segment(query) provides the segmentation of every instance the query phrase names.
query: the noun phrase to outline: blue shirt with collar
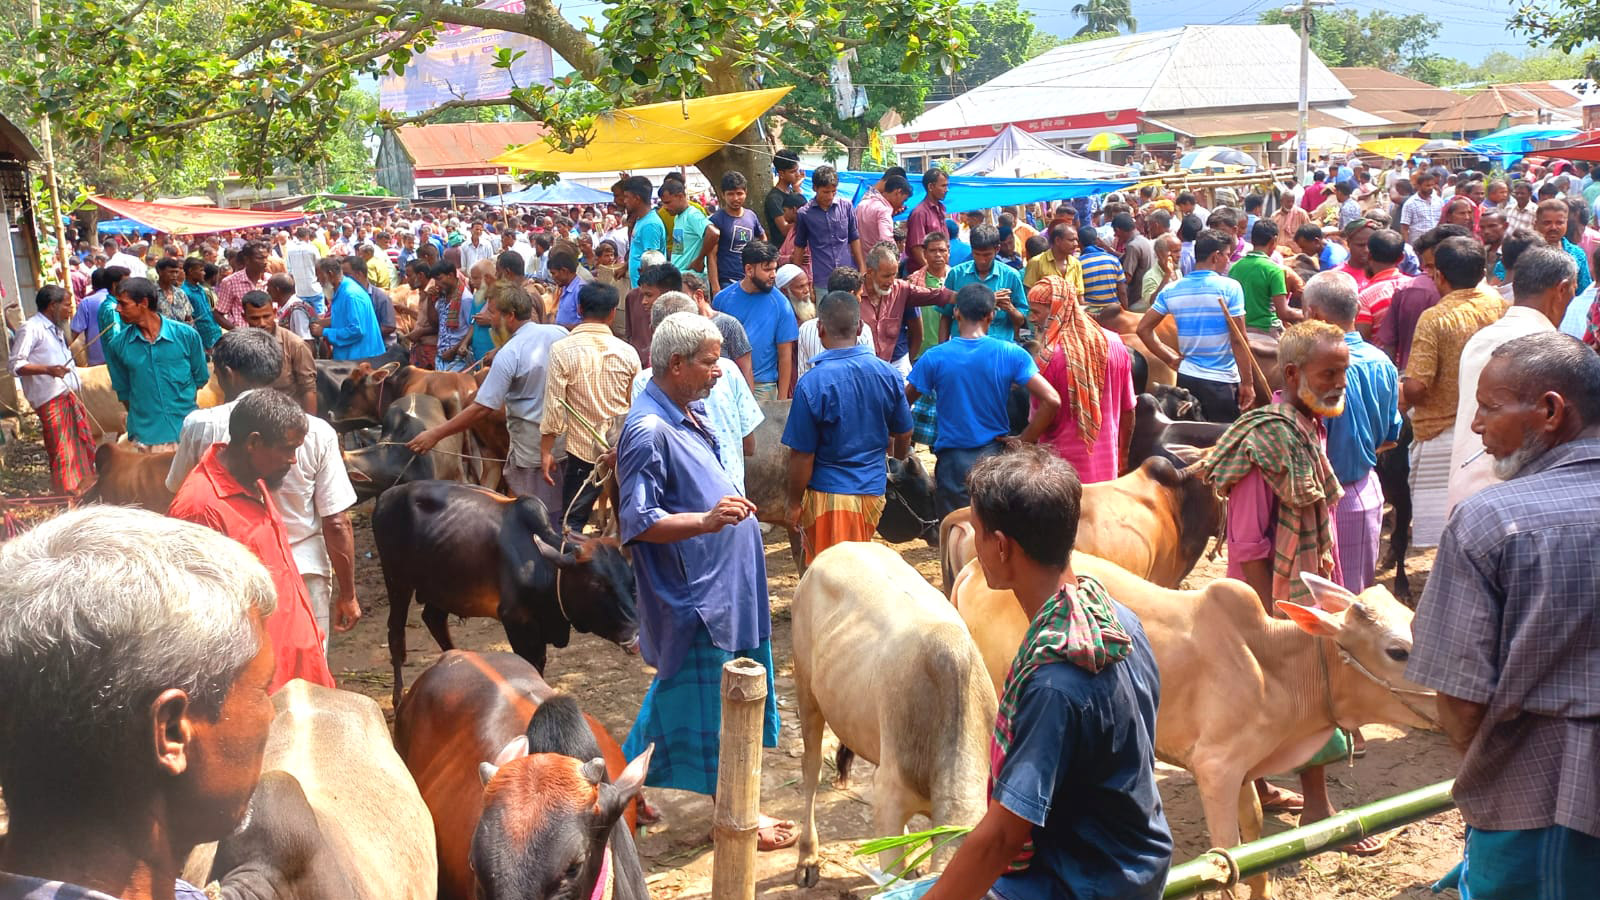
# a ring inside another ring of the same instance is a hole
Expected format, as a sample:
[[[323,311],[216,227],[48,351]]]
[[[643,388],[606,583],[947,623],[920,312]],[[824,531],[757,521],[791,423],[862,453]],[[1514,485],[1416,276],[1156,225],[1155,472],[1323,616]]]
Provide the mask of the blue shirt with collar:
[[[1354,332],[1347,332],[1344,337],[1351,358],[1346,377],[1345,411],[1339,416],[1326,419],[1328,457],[1341,484],[1351,484],[1364,478],[1376,464],[1376,447],[1398,440],[1402,423],[1398,405],[1399,393],[1399,377],[1397,369],[1387,355]]]
[[[921,394],[934,394],[938,423],[935,451],[983,447],[1010,432],[1007,406],[1011,385],[1025,386],[1038,371],[1033,358],[1021,346],[989,337],[967,338],[957,336],[926,351],[916,360],[908,381]]]
[[[332,347],[331,357],[336,360],[362,359],[383,354],[386,350],[370,294],[357,281],[344,275],[332,301],[331,324],[323,333]]]
[[[208,288],[186,281],[180,286],[193,307],[194,326],[199,334],[206,349],[209,350],[221,336],[221,328],[215,321],[211,302],[208,296]]]
[[[882,496],[886,486],[886,456],[890,448],[890,435],[911,432],[912,420],[900,373],[875,355],[869,347],[854,345],[827,350],[813,358],[813,367],[798,380],[781,442],[797,452],[815,454],[809,489],[823,493]]]
[[[987,275],[979,276],[973,259],[952,267],[946,276],[945,287],[955,293],[968,284],[982,284],[997,292],[1003,289],[1009,289],[1011,302],[1026,322],[1029,309],[1027,293],[1020,272],[1004,264],[997,258],[992,261]],[[988,336],[1010,342],[1017,342],[1017,330],[1013,326],[1008,315],[997,307],[987,332]],[[942,309],[945,313],[953,315],[954,305],[947,305]]]
[[[196,409],[195,393],[210,380],[203,344],[194,327],[162,317],[156,341],[150,342],[139,327],[126,326],[103,339],[106,362],[114,391],[128,411],[126,425],[127,433],[132,440],[147,445],[174,443],[178,440],[184,418]]]
[[[574,277],[562,291],[559,298],[556,314],[555,323],[568,328],[576,327],[582,320],[578,303],[578,296],[583,284],[580,278]]]
[[[771,626],[761,531],[753,516],[715,532],[670,543],[639,541],[639,536],[669,514],[710,511],[724,496],[741,495],[718,460],[716,439],[705,424],[706,411],[703,402],[690,403],[688,412],[676,405],[653,380],[634,401],[618,440],[619,513],[620,537],[630,547],[639,597],[641,655],[665,679],[673,677],[698,632],[707,631],[715,647],[732,652],[753,650],[770,637]]]

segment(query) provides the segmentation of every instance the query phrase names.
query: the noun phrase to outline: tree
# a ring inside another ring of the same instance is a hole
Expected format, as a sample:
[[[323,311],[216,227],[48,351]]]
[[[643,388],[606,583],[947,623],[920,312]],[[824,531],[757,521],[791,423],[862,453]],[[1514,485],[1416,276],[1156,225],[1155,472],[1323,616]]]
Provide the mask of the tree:
[[[865,88],[868,104],[864,114],[849,118],[839,117],[829,84],[815,79],[780,75],[777,83],[794,84],[795,88],[773,112],[786,120],[779,137],[783,145],[798,150],[817,144],[836,145],[848,169],[860,169],[873,131],[886,113],[892,110],[908,121],[920,113],[932,82],[926,68],[904,74],[900,69],[901,53],[892,48],[873,46],[858,49],[855,63],[851,66],[853,82]]]
[[[965,34],[955,27],[955,0],[846,5],[842,0],[803,0],[778,6],[764,0],[606,0],[603,21],[568,22],[553,0],[528,0],[521,11],[491,9],[456,0],[209,0],[223,13],[200,27],[170,28],[162,18],[174,6],[206,0],[44,0],[43,26],[27,35],[23,48],[50,54],[48,63],[36,63],[28,52],[13,56],[4,76],[36,116],[47,116],[67,140],[103,147],[128,147],[158,163],[181,157],[194,128],[224,121],[238,137],[232,158],[243,174],[265,179],[276,159],[323,160],[340,123],[340,101],[363,78],[401,69],[447,25],[477,27],[531,36],[547,43],[575,72],[548,85],[518,85],[505,100],[462,98],[415,117],[376,116],[381,127],[425,120],[447,108],[512,107],[550,127],[547,140],[557,147],[579,147],[592,137],[593,116],[601,108],[750,89],[777,70],[815,78],[846,48],[896,47],[905,73],[929,63],[949,72],[966,56]],[[754,126],[698,165],[714,182],[727,169],[739,168],[759,184],[771,175]]]
[[[1124,26],[1129,33],[1137,31],[1137,23],[1132,14],[1130,0],[1086,0],[1070,8],[1073,15],[1084,19],[1085,23],[1076,35],[1085,35],[1105,33],[1117,33]]]
[[[1600,79],[1600,49],[1594,46],[1600,39],[1600,9],[1591,3],[1568,0],[1552,0],[1547,4],[1535,5],[1531,2],[1521,3],[1510,21],[1512,29],[1526,35],[1530,45],[1551,48],[1569,57],[1577,50],[1584,50],[1582,57],[1584,76],[1590,79]]]
[[[928,99],[947,100],[1000,76],[1038,55],[1060,44],[1061,38],[1037,29],[1031,12],[1019,7],[1017,0],[998,0],[992,3],[977,3],[960,9],[960,25],[967,33],[967,41],[974,54],[965,64],[945,78],[936,78]]]
[[[1440,59],[1429,51],[1441,27],[1424,14],[1399,15],[1379,10],[1363,15],[1354,10],[1346,8],[1313,13],[1310,46],[1321,61],[1328,66],[1369,66],[1397,72],[1425,81],[1438,77],[1435,71]],[[1258,20],[1264,24],[1288,24],[1298,33],[1300,25],[1300,13],[1273,9],[1262,14]]]
[[[1548,50],[1518,56],[1506,51],[1491,51],[1477,66],[1451,60],[1441,67],[1439,84],[1451,85],[1498,84],[1585,78],[1585,60],[1581,55],[1555,50]]]

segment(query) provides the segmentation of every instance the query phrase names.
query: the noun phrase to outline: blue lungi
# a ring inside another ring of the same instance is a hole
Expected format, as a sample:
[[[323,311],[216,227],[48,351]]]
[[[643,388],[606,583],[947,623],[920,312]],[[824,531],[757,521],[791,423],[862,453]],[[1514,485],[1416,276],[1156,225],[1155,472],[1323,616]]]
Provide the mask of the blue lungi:
[[[1468,826],[1463,863],[1434,888],[1458,887],[1463,900],[1576,900],[1595,896],[1600,882],[1600,838],[1560,826],[1529,830],[1489,831]]]

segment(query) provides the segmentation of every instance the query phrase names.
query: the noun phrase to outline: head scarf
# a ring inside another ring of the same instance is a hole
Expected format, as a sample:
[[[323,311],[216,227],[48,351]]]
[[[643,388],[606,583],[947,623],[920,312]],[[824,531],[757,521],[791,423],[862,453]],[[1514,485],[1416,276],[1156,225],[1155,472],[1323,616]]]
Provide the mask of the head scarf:
[[[1039,280],[1029,292],[1029,304],[1048,309],[1041,346],[1040,365],[1043,369],[1057,353],[1065,353],[1067,364],[1066,390],[1063,401],[1076,419],[1079,432],[1087,447],[1093,449],[1102,423],[1101,394],[1105,383],[1108,352],[1107,333],[1078,305],[1075,288],[1064,278],[1053,274]]]

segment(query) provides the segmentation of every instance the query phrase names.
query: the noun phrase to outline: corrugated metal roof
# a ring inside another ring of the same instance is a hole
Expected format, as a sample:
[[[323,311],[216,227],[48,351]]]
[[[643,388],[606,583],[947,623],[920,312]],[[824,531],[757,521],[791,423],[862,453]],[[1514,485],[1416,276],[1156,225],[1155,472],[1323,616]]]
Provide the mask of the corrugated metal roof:
[[[1056,48],[921,115],[890,134],[932,131],[976,125],[998,125],[1026,118],[1055,117],[1133,109],[1148,113],[1296,104],[1298,97],[1298,37],[1287,25],[1191,25],[1166,30],[1113,37]],[[1350,100],[1351,92],[1313,55],[1309,67],[1309,102],[1317,105]]]
[[[512,148],[537,140],[546,133],[545,126],[535,122],[513,122],[509,123],[474,123],[403,126],[395,133],[411,158],[418,175],[435,170],[452,170],[466,168],[495,168],[488,161]]]
[[[1461,96],[1450,91],[1375,67],[1333,67],[1329,70],[1354,94],[1351,106],[1388,118],[1383,112],[1405,113],[1399,118],[1420,120],[1446,109],[1460,100]]]
[[[1546,82],[1491,85],[1479,92],[1466,97],[1439,113],[1419,129],[1425,134],[1451,134],[1499,128],[1503,125],[1520,124],[1536,120],[1542,111],[1576,118],[1581,101],[1575,94]]]
[[[1275,133],[1296,132],[1298,125],[1298,114],[1296,109],[1226,113],[1170,113],[1144,116],[1145,121],[1153,126],[1198,138],[1221,137],[1269,132]],[[1350,124],[1346,118],[1322,109],[1309,109],[1308,114],[1309,127],[1345,127]],[[1348,115],[1352,110],[1344,108],[1338,111]]]

